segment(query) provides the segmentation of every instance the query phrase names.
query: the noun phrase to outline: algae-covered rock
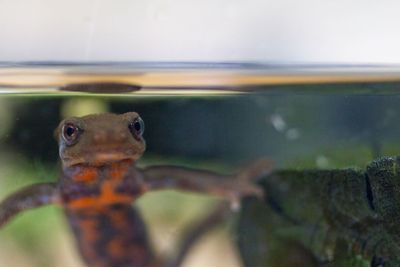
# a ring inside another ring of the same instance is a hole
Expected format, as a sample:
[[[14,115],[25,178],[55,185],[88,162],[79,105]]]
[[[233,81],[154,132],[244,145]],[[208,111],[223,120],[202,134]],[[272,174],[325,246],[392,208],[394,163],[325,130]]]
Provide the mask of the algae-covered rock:
[[[246,267],[269,266],[273,267],[284,266],[288,267],[325,266],[339,267],[344,266],[397,266],[395,262],[400,262],[400,158],[381,158],[369,164],[366,170],[345,169],[333,170],[278,170],[261,180],[260,184],[263,188],[266,196],[264,202],[254,199],[244,199],[238,225],[238,241],[241,254]]]

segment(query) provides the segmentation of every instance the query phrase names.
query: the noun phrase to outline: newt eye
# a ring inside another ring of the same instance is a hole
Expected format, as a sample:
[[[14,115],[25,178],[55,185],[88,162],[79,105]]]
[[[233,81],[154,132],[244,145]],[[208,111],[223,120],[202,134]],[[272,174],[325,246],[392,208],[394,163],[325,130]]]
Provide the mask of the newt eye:
[[[76,141],[79,136],[80,132],[80,130],[75,124],[71,123],[67,123],[63,126],[62,131],[62,136],[65,141],[67,144],[68,145],[72,145]]]
[[[139,117],[137,118],[129,124],[129,127],[130,131],[134,137],[138,139],[139,138],[143,135],[145,127],[144,125],[144,121]]]

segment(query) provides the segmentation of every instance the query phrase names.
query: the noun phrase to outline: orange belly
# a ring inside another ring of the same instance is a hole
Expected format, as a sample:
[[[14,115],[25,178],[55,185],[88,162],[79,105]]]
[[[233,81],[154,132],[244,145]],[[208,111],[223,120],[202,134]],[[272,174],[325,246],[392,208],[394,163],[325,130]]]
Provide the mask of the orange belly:
[[[66,214],[77,240],[80,251],[88,266],[93,267],[145,267],[154,266],[154,259],[152,251],[148,242],[146,228],[138,212],[130,204],[115,204],[96,208],[66,209]]]

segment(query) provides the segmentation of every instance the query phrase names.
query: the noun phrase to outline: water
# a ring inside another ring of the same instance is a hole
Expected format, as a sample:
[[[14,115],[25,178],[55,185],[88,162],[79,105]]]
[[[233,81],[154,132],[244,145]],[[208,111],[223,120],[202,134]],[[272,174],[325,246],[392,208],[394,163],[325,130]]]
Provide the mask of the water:
[[[306,66],[247,64],[129,64],[100,63],[96,64],[2,64],[0,69],[0,192],[1,198],[28,184],[46,181],[56,181],[59,174],[57,145],[52,133],[62,118],[104,112],[122,113],[132,111],[139,112],[146,125],[147,151],[138,166],[171,164],[194,167],[229,173],[261,157],[272,159],[277,169],[334,169],[352,167],[362,169],[376,157],[400,155],[399,134],[400,97],[399,88],[400,72],[398,66]],[[25,213],[16,219],[0,232],[0,266],[86,266],[81,261],[61,210],[52,206]],[[213,198],[190,194],[168,192],[149,194],[138,202],[150,227],[153,242],[160,253],[169,254],[185,226],[199,220],[217,201]],[[243,266],[235,242],[235,223],[231,222],[206,237],[186,261],[184,266]]]

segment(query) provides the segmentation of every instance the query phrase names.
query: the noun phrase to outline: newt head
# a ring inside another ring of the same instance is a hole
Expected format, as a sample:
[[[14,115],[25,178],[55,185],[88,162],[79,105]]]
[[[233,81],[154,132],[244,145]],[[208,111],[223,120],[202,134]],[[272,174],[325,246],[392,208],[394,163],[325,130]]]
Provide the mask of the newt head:
[[[59,144],[59,154],[64,168],[76,165],[88,165],[99,166],[115,162],[127,160],[134,161],[141,157],[145,150],[145,142],[143,138],[144,124],[138,113],[132,112],[118,115],[106,113],[102,114],[89,115],[82,117],[74,117],[63,120],[54,132]]]

